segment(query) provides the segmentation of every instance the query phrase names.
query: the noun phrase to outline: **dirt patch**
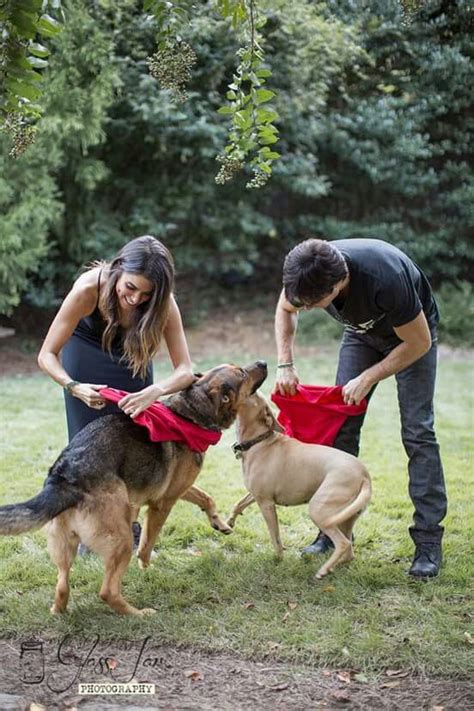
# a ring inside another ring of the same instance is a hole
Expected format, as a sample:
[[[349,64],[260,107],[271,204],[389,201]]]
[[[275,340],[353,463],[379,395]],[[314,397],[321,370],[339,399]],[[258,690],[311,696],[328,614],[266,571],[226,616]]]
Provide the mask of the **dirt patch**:
[[[25,640],[0,640],[0,705],[2,709],[28,709],[32,703],[41,704],[48,709],[78,708],[83,709],[158,709],[241,710],[341,708],[359,709],[450,710],[472,709],[474,702],[474,685],[466,681],[439,680],[409,676],[395,670],[383,673],[375,680],[369,680],[354,671],[314,668],[289,665],[270,658],[262,661],[249,661],[231,653],[213,654],[194,649],[178,649],[157,643],[149,638],[135,643],[115,642],[106,643],[93,638],[81,641],[66,638],[59,640],[39,641],[35,649],[26,648]],[[114,696],[78,693],[80,683],[91,685],[88,692],[100,691],[96,685],[102,683],[110,690],[117,690],[117,684],[154,685],[154,695],[137,695],[138,686],[128,688],[133,694]]]
[[[275,358],[273,314],[269,309],[253,309],[252,311],[236,313],[226,307],[216,310],[196,327],[187,327],[186,333],[192,358],[196,363],[211,356],[230,359],[234,353],[240,356],[247,356],[252,360],[259,358]],[[41,343],[40,339],[15,336],[0,338],[0,375],[5,376],[34,374],[40,372],[36,360]],[[466,348],[453,348],[444,344],[439,346],[439,356],[441,360],[446,359],[458,361],[474,360],[474,350]],[[331,346],[304,344],[298,343],[298,354],[302,356],[320,356]]]

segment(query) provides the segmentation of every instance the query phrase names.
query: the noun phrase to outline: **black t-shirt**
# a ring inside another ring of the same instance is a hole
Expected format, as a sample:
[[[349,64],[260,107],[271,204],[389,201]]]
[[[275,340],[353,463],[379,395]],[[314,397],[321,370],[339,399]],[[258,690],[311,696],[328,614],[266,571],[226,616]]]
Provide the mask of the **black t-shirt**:
[[[357,238],[337,240],[330,242],[343,254],[349,269],[350,279],[348,292],[343,303],[338,303],[337,299],[325,309],[332,317],[344,323],[347,328],[359,333],[369,333],[380,336],[393,335],[393,328],[410,323],[423,310],[429,324],[436,324],[439,317],[438,311],[429,282],[421,270],[410,258],[397,248],[381,240]]]

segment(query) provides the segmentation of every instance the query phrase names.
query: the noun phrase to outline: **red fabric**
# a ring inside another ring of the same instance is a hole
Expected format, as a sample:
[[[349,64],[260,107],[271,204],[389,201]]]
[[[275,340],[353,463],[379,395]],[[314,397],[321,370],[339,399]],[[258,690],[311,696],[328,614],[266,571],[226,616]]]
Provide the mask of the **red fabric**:
[[[152,442],[170,441],[184,442],[194,452],[205,452],[209,446],[217,443],[221,437],[221,433],[201,427],[177,415],[170,409],[161,403],[156,402],[132,420],[137,424],[147,428]],[[112,388],[105,388],[100,390],[100,394],[107,400],[116,403],[130,393]]]
[[[296,396],[283,396],[277,393],[272,394],[271,399],[279,408],[278,422],[284,428],[287,435],[306,443],[321,444],[331,446],[347,417],[361,414],[367,410],[367,402],[364,398],[359,405],[346,405],[343,400],[342,393],[342,386],[315,386],[298,384]]]

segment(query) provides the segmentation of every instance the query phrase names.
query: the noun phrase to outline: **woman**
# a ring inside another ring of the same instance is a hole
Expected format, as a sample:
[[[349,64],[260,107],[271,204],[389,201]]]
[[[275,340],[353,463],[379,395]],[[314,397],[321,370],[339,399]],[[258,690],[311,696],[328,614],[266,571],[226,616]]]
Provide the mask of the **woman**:
[[[98,417],[120,410],[134,418],[159,398],[187,387],[194,379],[191,362],[179,310],[173,295],[174,267],[172,256],[163,244],[150,235],[134,239],[125,245],[111,262],[97,262],[78,278],[63,302],[47,334],[38,357],[39,367],[64,388],[69,441],[87,424]],[[152,358],[158,351],[162,338],[165,341],[174,370],[170,377],[153,384]],[[118,406],[104,401],[98,390],[106,386],[129,391],[128,395],[118,402]]]

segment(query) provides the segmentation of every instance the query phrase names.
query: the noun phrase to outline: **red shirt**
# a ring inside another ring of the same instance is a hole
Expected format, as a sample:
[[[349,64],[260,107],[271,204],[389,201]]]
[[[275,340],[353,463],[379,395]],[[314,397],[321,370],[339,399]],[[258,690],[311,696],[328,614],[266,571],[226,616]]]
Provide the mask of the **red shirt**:
[[[132,421],[148,429],[150,440],[154,442],[169,441],[176,441],[184,443],[193,451],[202,453],[206,451],[209,446],[217,443],[221,437],[221,432],[207,429],[193,423],[177,415],[169,408],[160,402],[156,402],[136,417]],[[112,388],[105,388],[98,391],[105,399],[116,403],[130,393]]]
[[[306,443],[321,444],[331,446],[347,417],[362,414],[367,410],[367,402],[364,398],[359,405],[345,405],[342,396],[342,386],[315,386],[298,384],[296,396],[283,396],[277,393],[272,394],[271,399],[279,408],[278,422],[284,428],[287,435]]]

